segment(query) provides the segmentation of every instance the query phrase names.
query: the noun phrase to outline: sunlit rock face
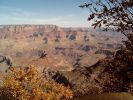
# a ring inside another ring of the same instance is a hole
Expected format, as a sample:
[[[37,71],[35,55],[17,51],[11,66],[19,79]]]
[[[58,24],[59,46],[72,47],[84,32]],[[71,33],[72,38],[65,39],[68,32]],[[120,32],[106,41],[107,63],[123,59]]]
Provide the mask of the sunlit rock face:
[[[89,66],[95,64],[99,59],[103,59],[107,56],[112,56],[116,50],[117,50],[122,46],[121,39],[123,37],[118,34],[103,32],[101,30],[97,30],[95,31],[91,29],[87,28],[69,28],[59,27],[55,25],[6,25],[2,26],[1,24],[0,29],[0,48],[1,46],[0,53],[2,55],[11,58],[13,66],[25,66],[30,65],[32,64],[37,66],[41,69],[46,68],[56,70],[67,70],[69,71],[76,68],[80,67]]]

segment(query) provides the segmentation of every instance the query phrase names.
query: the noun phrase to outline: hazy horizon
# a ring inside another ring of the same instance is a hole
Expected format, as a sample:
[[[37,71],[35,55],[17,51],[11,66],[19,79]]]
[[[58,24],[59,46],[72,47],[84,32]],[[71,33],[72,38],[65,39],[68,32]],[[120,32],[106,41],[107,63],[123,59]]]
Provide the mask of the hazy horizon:
[[[51,25],[56,26],[62,28],[84,28],[95,29],[93,27],[85,26],[62,26],[54,24],[0,24],[0,28],[2,26],[22,26],[26,25],[37,26],[42,26],[40,25],[44,26],[47,25]]]

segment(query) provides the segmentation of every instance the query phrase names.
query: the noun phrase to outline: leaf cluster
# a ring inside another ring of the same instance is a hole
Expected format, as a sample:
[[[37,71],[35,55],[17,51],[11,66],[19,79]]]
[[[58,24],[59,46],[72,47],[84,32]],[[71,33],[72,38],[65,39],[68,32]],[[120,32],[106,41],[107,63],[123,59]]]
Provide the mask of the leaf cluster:
[[[73,93],[69,87],[65,87],[64,85],[56,83],[57,82],[48,81],[37,71],[36,67],[32,66],[24,68],[18,68],[12,67],[8,73],[7,74],[3,79],[3,83],[1,87],[0,88],[0,97],[1,99],[12,100],[56,100],[72,98],[73,97]]]

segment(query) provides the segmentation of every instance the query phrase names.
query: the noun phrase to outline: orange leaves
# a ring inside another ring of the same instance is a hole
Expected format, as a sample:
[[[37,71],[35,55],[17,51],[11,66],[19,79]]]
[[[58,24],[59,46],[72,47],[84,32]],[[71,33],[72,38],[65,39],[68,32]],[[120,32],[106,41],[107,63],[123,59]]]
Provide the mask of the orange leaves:
[[[72,98],[73,96],[73,94],[71,90],[67,87],[65,87],[61,84],[56,83],[54,82],[50,82],[45,79],[37,70],[34,66],[29,66],[31,67],[23,68],[12,68],[7,74],[3,81],[3,85],[1,87],[0,91],[0,95],[2,99],[12,100],[56,100]]]

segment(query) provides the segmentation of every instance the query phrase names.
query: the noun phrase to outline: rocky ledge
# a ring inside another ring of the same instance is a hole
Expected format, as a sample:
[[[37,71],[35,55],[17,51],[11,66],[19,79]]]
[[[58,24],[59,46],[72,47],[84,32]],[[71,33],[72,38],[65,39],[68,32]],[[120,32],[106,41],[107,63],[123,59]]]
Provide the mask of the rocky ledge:
[[[98,61],[95,65],[88,67],[87,66],[85,67],[80,68],[80,67],[68,72],[63,71],[61,72],[57,71],[59,72],[50,71],[46,74],[44,70],[44,75],[46,75],[46,77],[55,81],[59,83],[61,83],[67,86],[70,86],[73,91],[75,96],[83,95],[88,94],[95,94],[111,92],[129,92],[133,83],[133,79],[130,77],[133,76],[132,70],[133,64],[133,52],[128,50],[119,50],[115,55],[113,58],[108,58]]]

